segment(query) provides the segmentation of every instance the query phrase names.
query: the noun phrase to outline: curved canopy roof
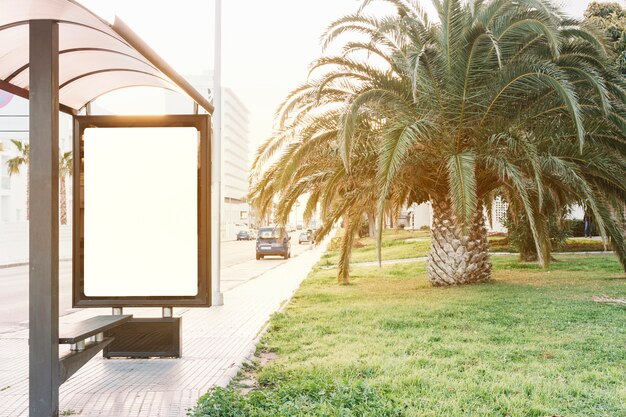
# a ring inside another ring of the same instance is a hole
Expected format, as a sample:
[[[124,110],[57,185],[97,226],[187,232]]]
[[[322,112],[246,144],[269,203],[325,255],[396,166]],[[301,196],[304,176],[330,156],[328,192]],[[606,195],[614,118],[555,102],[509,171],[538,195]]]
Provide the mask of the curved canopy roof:
[[[29,20],[54,20],[59,22],[59,101],[63,111],[75,113],[100,96],[114,90],[135,86],[149,86],[184,92],[199,105],[212,114],[213,106],[185,80],[179,75],[118,18],[112,26],[81,5],[71,0],[0,0],[0,88],[27,99],[29,87]]]

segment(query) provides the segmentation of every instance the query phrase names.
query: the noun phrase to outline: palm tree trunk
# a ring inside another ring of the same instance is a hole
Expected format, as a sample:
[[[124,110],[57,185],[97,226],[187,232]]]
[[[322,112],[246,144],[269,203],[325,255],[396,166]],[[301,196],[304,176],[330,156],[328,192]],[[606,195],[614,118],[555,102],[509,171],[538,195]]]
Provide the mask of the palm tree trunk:
[[[369,237],[374,238],[376,234],[376,217],[375,212],[369,212],[367,213],[368,225],[368,229]]]
[[[349,284],[349,267],[354,234],[355,230],[355,224],[359,224],[356,220],[350,218],[351,214],[346,214],[344,217],[344,234],[341,241],[338,265],[338,273],[337,278],[339,284]]]
[[[457,222],[450,200],[446,198],[432,200],[433,219],[431,232],[432,244],[428,259],[427,273],[429,281],[436,286],[457,285],[487,281],[491,275],[491,265],[489,257],[487,235],[482,205],[479,205],[471,222],[465,230]]]
[[[519,249],[519,260],[523,262],[535,262],[538,260],[538,256],[536,248],[534,245],[534,241],[533,243],[533,247],[531,248],[525,246],[521,246]]]
[[[67,223],[67,215],[66,194],[66,190],[65,177],[61,177],[60,180],[60,224],[62,225],[66,225]]]

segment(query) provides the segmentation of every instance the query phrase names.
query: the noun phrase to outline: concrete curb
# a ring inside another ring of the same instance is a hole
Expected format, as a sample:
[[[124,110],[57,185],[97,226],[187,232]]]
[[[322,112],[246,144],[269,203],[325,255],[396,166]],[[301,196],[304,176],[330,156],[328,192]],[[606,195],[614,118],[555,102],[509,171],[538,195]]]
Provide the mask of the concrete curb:
[[[271,317],[265,323],[256,336],[245,349],[245,354],[241,361],[234,363],[225,371],[223,376],[218,380],[215,386],[225,388],[237,375],[245,363],[251,361],[255,355],[257,346],[261,339],[268,332],[271,322]],[[294,295],[299,288],[299,286],[292,291],[292,293],[281,304],[279,308],[274,312],[283,312],[289,304]],[[326,252],[327,246],[333,236],[328,236],[321,245],[317,245],[320,249],[319,257],[321,258],[322,254]],[[310,272],[314,269],[314,264]],[[304,280],[308,277],[308,273]],[[274,269],[273,267],[270,271]]]
[[[29,262],[25,261],[24,262],[20,262],[5,264],[0,265],[0,269],[12,268],[13,267],[25,266],[29,265]],[[64,259],[59,259],[60,262],[69,262],[73,259],[71,258],[62,258]]]

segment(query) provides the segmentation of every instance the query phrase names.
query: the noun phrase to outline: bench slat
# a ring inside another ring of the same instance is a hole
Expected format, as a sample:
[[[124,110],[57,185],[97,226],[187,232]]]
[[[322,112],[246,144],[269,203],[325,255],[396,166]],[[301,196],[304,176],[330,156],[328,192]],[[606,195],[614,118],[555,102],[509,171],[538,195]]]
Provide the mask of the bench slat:
[[[59,331],[59,344],[73,344],[107,330],[122,324],[128,321],[132,318],[132,315],[105,315],[101,316],[96,316],[83,321],[72,324],[62,326]]]

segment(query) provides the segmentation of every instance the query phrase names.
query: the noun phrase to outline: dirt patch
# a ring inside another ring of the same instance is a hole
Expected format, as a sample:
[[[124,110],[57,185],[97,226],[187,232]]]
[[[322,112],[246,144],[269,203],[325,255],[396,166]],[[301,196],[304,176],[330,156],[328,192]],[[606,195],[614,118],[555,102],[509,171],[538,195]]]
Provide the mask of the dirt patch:
[[[276,353],[272,352],[261,352],[260,354],[256,356],[259,360],[259,363],[261,367],[265,366],[266,364],[279,358],[279,357]]]
[[[626,299],[618,298],[612,298],[605,296],[596,296],[592,297],[593,302],[594,301],[600,303],[612,304],[617,305],[626,306]]]
[[[258,379],[258,374],[260,370],[272,361],[276,360],[279,356],[273,352],[258,352],[251,361],[243,365],[238,375],[232,384],[236,388],[245,396],[254,390],[259,388]]]

